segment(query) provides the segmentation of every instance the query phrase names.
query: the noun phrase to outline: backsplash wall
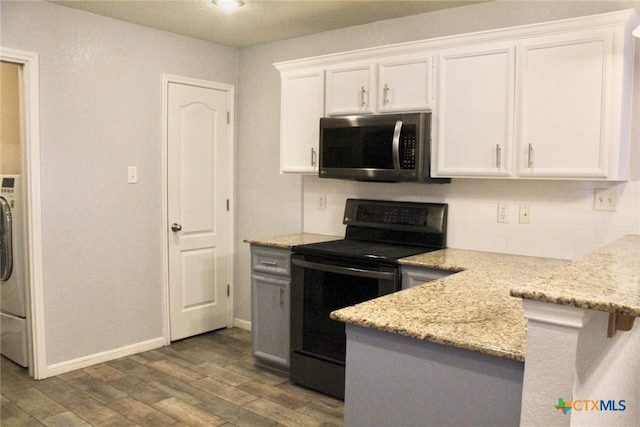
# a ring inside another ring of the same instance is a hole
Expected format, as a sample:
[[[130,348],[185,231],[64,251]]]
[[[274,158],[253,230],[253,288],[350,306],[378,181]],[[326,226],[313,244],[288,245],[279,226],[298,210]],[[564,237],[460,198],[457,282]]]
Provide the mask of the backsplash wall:
[[[627,234],[640,234],[640,181],[617,183],[574,181],[554,181],[455,179],[449,184],[372,183],[344,181],[306,176],[304,180],[304,232],[344,236],[342,219],[346,198],[365,198],[446,203],[449,207],[447,247],[514,254],[565,259],[576,259]],[[618,193],[617,212],[593,211],[594,190],[613,187]],[[506,203],[509,209],[509,224],[497,223],[497,203]],[[519,204],[529,204],[531,208],[530,224],[519,224]],[[326,207],[323,211],[317,207],[320,196],[326,196]]]

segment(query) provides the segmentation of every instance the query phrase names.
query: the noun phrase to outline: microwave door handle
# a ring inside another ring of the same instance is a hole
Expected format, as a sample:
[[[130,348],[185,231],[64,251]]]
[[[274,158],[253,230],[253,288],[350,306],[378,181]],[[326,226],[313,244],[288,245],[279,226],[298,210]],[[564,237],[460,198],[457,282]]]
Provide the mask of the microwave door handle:
[[[401,120],[397,120],[395,126],[392,144],[392,153],[394,168],[396,171],[400,171],[400,155],[399,151],[401,130],[403,123]]]

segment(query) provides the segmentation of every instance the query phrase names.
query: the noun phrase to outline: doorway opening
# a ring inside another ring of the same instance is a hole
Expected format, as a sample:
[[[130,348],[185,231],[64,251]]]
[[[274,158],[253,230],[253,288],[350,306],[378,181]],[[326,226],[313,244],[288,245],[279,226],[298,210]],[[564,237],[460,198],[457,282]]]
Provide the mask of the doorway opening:
[[[44,305],[42,265],[42,246],[40,188],[39,95],[38,54],[7,48],[0,48],[0,59],[3,84],[8,83],[7,91],[2,87],[2,140],[0,146],[0,173],[4,175],[1,184],[6,184],[6,213],[13,204],[12,214],[3,228],[7,229],[10,222],[14,231],[16,222],[22,222],[23,238],[16,240],[12,239],[14,256],[11,263],[5,263],[5,271],[8,280],[15,280],[18,275],[10,276],[7,267],[11,266],[12,273],[22,269],[21,285],[17,287],[23,291],[24,307],[24,343],[26,356],[18,363],[29,368],[29,375],[37,379],[47,378],[44,329]],[[12,291],[6,299],[11,301],[14,297]],[[12,112],[5,115],[5,108]]]

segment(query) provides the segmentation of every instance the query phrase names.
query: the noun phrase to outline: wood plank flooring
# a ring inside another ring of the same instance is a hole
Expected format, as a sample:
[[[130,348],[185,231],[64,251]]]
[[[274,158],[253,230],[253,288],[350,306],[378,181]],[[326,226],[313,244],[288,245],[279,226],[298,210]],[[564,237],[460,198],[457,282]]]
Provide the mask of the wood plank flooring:
[[[16,426],[248,426],[343,426],[344,406],[342,401],[302,388],[291,383],[286,375],[256,365],[250,351],[250,332],[233,328],[217,331],[183,340],[163,348],[131,356],[39,381],[29,378],[26,371],[2,357],[0,384],[0,423],[3,427]]]

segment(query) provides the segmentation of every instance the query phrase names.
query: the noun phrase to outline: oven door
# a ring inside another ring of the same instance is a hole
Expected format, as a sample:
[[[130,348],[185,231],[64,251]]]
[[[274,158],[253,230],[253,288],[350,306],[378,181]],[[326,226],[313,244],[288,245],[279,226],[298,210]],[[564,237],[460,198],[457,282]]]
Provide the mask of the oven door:
[[[365,262],[356,262],[335,258],[292,254],[291,310],[291,358],[290,375],[292,380],[300,384],[340,398],[344,398],[344,370],[346,343],[345,327],[343,323],[330,319],[330,312],[400,290],[399,269],[395,266],[386,266]]]

